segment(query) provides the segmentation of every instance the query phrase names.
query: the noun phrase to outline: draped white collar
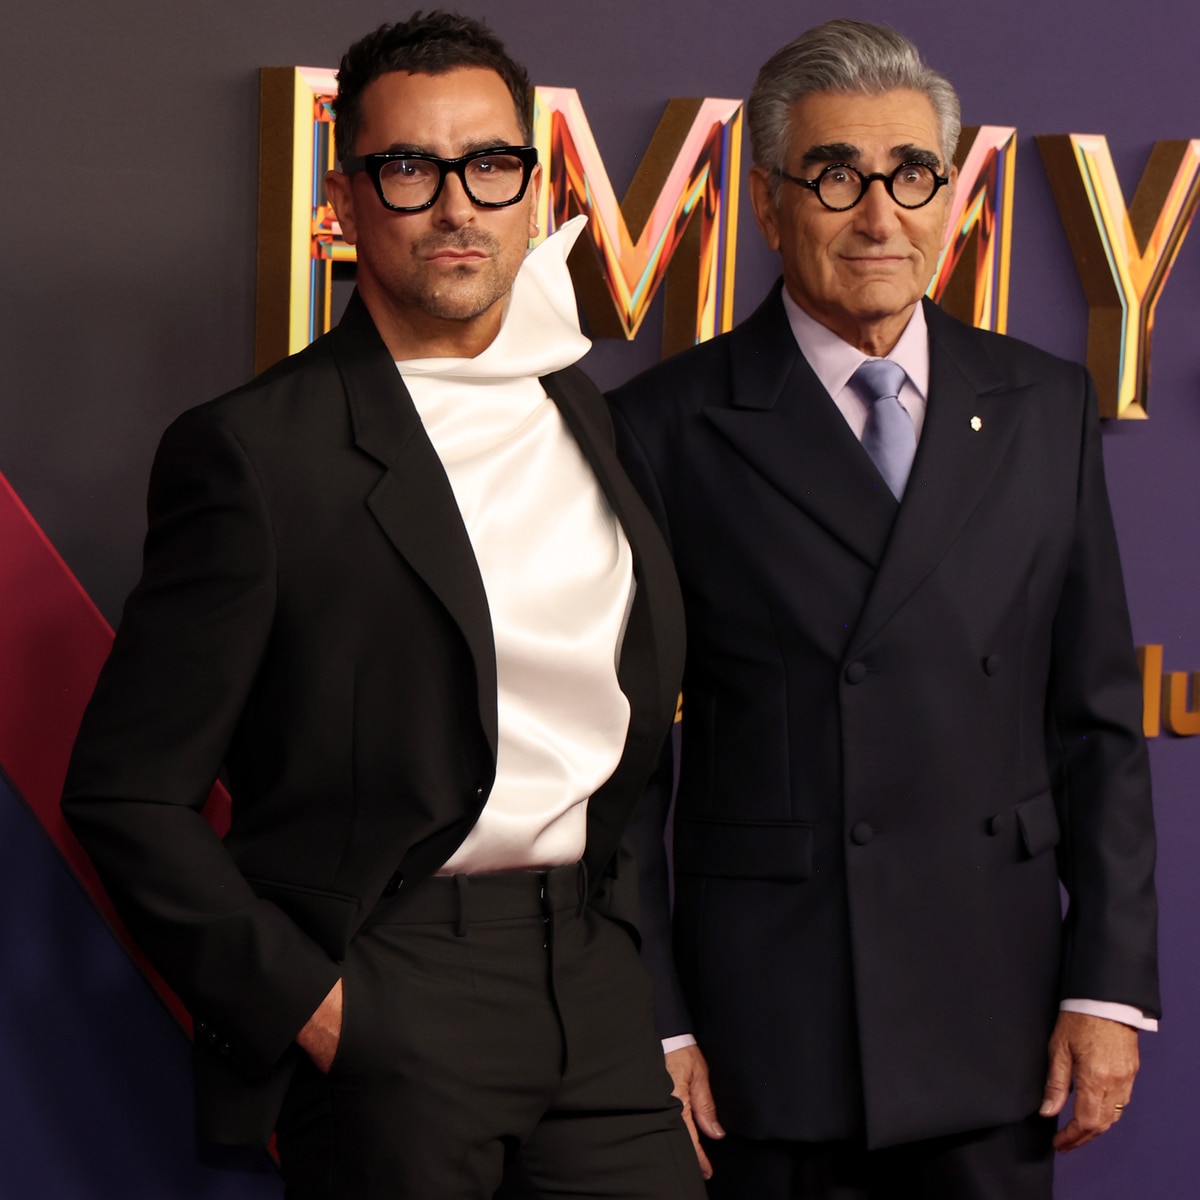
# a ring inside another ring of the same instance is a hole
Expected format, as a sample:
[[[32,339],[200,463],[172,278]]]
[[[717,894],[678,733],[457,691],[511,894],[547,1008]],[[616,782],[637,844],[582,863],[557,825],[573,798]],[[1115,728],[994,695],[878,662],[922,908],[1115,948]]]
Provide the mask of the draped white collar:
[[[447,379],[474,379],[482,382],[523,377],[538,377],[560,370],[584,357],[592,343],[581,333],[574,289],[566,259],[588,218],[581,216],[574,218],[528,253],[516,275],[496,339],[474,358],[428,358],[399,361],[397,365],[404,376],[431,376]]]

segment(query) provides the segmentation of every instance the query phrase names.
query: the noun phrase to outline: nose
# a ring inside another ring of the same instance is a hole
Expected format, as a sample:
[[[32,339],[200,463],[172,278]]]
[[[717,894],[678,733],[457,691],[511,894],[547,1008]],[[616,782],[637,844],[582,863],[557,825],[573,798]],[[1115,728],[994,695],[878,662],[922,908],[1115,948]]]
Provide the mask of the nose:
[[[456,228],[466,224],[474,218],[475,206],[466,192],[463,182],[455,172],[448,171],[441,192],[433,207],[432,214],[435,221]]]
[[[897,229],[901,208],[889,195],[883,179],[876,177],[869,182],[865,192],[853,211],[856,215],[856,224],[862,232],[878,240],[885,240]]]

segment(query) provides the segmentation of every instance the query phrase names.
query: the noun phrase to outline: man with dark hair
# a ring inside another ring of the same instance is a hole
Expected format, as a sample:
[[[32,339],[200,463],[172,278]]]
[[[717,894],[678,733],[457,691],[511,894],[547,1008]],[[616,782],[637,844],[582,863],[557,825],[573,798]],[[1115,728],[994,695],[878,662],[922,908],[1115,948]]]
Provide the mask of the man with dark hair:
[[[439,75],[453,69],[479,68],[496,72],[510,91],[523,142],[528,142],[532,135],[528,99],[530,84],[526,69],[510,57],[496,35],[483,23],[454,13],[436,12],[425,15],[418,13],[405,22],[385,25],[353,44],[342,57],[338,72],[338,92],[335,113],[335,140],[340,161],[353,156],[362,120],[362,94],[380,75],[401,71],[413,74]]]
[[[939,256],[950,210],[960,109],[952,87],[894,30],[837,20],[806,32],[763,66],[750,98],[751,198],[760,232],[781,261],[783,281],[739,328],[645,374],[613,397],[624,460],[671,543],[688,614],[682,749],[675,817],[673,942],[663,841],[671,774],[664,771],[635,823],[647,911],[643,925],[669,1067],[713,1162],[712,1197],[763,1200],[834,1197],[1047,1200],[1054,1153],[1087,1143],[1120,1119],[1137,1069],[1137,1028],[1153,1028],[1159,1005],[1155,958],[1154,840],[1138,674],[1105,487],[1094,392],[1085,371],[1016,341],[960,326],[923,298]],[[1074,1114],[1054,1132],[1074,1078]]]
[[[525,74],[481,23],[437,12],[378,30],[347,52],[338,81],[338,169],[325,178],[345,239],[357,248],[357,290],[338,328],[241,389],[183,414],[163,437],[151,480],[144,568],[77,738],[63,808],[133,933],[194,1014],[199,1130],[211,1141],[276,1143],[292,1200],[487,1200],[509,1163],[536,1195],[672,1200],[704,1193],[655,1034],[650,985],[636,953],[636,884],[619,839],[670,726],[682,662],[680,597],[662,539],[617,462],[604,400],[573,364],[585,353],[565,259],[578,226],[527,252],[541,178],[525,115]],[[232,796],[232,827],[222,843],[199,812],[223,763]]]

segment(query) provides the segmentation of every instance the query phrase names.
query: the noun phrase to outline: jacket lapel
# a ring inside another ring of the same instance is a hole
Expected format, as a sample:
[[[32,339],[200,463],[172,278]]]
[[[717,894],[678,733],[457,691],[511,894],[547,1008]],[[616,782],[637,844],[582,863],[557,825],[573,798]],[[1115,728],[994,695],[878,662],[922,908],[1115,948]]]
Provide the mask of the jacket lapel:
[[[482,725],[494,755],[497,743],[497,687],[494,643],[486,595],[472,546],[446,473],[425,431],[406,388],[361,299],[356,292],[334,334],[335,357],[348,400],[356,445],[386,468],[367,500],[368,507],[395,548],[434,593],[461,630],[474,660]]]
[[[606,498],[630,543],[637,588],[618,667],[618,680],[631,705],[631,735],[640,733],[633,723],[655,719],[657,692],[657,672],[646,672],[645,667],[658,661],[653,649],[662,632],[655,628],[654,617],[664,609],[655,600],[669,584],[664,575],[665,563],[646,551],[661,537],[618,460],[615,451],[592,422],[587,419],[571,373],[563,372],[541,378],[542,384],[563,415],[564,421],[591,467]]]
[[[757,311],[729,337],[732,405],[706,405],[704,414],[730,446],[784,495],[867,565],[875,568],[881,561],[898,505],[834,403],[799,350],[782,305],[778,284]]]
[[[674,705],[683,663],[683,610],[676,577],[659,530],[618,461],[614,447],[594,420],[588,420],[582,386],[594,391],[590,382],[573,370],[543,377],[542,383],[580,447],[629,542],[632,551],[636,589],[623,640],[617,679],[631,706],[625,751],[613,775],[597,790],[588,806],[586,862],[593,889],[601,884],[601,872],[618,843],[652,761],[663,734],[663,723]],[[595,394],[596,405],[604,402]]]
[[[1024,413],[1029,394],[1028,385],[1005,379],[981,351],[975,335],[926,301],[925,310],[929,330],[931,371],[926,417],[911,474],[886,551],[849,648],[850,657],[862,649],[933,570],[962,531],[1002,464]]]

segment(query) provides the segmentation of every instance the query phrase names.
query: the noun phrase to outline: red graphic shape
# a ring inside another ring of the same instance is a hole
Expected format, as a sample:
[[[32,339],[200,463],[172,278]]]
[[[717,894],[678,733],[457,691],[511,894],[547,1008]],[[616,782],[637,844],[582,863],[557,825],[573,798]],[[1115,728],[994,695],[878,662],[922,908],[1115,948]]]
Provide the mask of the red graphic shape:
[[[89,860],[62,817],[59,804],[70,752],[86,705],[114,638],[111,628],[4,477],[0,473],[0,768],[33,812],[107,923],[177,1021],[191,1034],[191,1019],[182,1003],[143,956],[115,912]],[[229,796],[218,783],[210,796],[204,813],[220,834],[228,828]]]

